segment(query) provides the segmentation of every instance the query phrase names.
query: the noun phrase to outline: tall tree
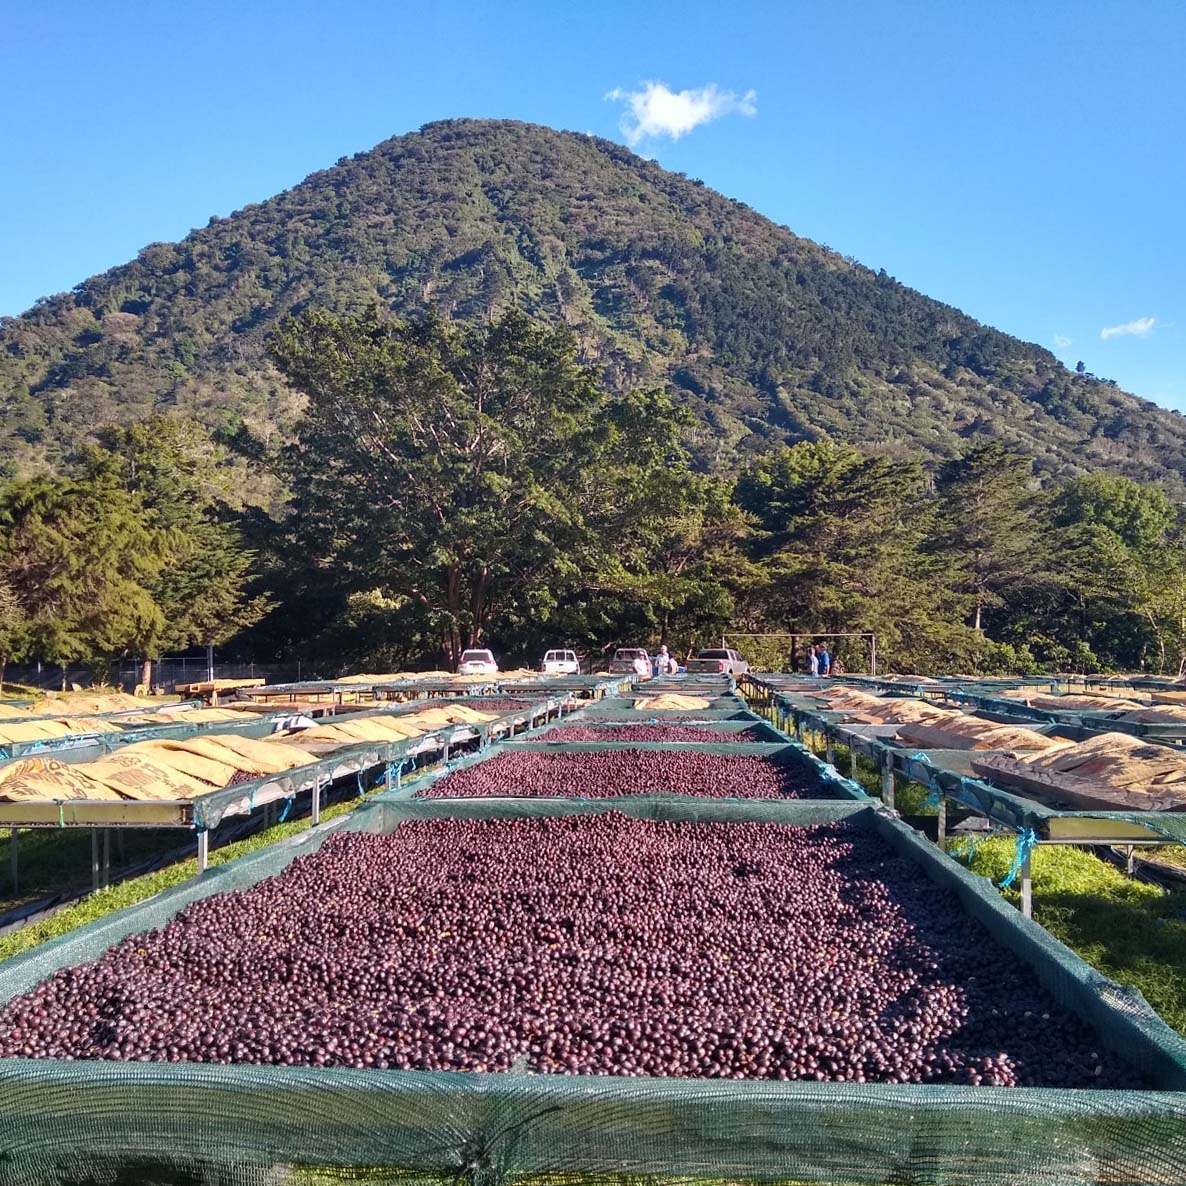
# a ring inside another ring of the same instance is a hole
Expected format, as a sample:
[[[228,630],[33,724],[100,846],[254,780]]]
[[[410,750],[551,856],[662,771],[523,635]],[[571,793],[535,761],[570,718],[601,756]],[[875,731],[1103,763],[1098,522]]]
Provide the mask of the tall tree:
[[[153,657],[167,651],[183,650],[196,645],[221,645],[243,629],[257,622],[270,605],[264,598],[249,595],[254,555],[245,545],[239,529],[227,513],[222,451],[203,427],[184,418],[155,416],[133,425],[103,429],[96,444],[83,451],[83,469],[87,480],[114,499],[131,498],[160,560],[144,586],[160,613],[144,620],[144,629],[132,644],[142,660],[141,683],[151,687]]]
[[[25,608],[13,585],[4,573],[0,571],[0,693],[3,692],[4,675],[9,661],[19,657],[26,642],[25,636],[28,624]]]
[[[26,615],[25,631],[28,653],[62,666],[79,661],[106,661],[130,648],[138,637],[161,627],[162,616],[146,587],[158,576],[163,557],[143,521],[133,495],[94,482],[44,478],[10,482],[0,490],[0,564]]]
[[[647,546],[692,482],[678,439],[682,419],[663,395],[608,396],[578,359],[574,338],[564,329],[542,326],[514,311],[482,327],[453,325],[432,317],[411,324],[393,321],[374,311],[344,318],[315,310],[285,324],[273,342],[273,356],[285,375],[310,401],[288,461],[295,495],[290,523],[299,546],[332,576],[344,599],[366,600],[372,628],[436,638],[453,664],[464,648],[487,642],[491,626],[549,621],[571,593],[620,586],[627,574],[645,570]],[[680,490],[657,494],[660,474]]]
[[[902,669],[950,666],[968,656],[973,640],[958,622],[969,601],[951,589],[941,563],[921,550],[929,515],[920,466],[867,457],[853,447],[804,442],[761,460],[739,480],[737,496],[741,506],[754,514],[764,531],[755,552],[766,570],[769,617],[800,633],[875,632],[884,655]]]
[[[1071,480],[1050,494],[1050,569],[1062,595],[1052,604],[1050,620],[1024,623],[1029,631],[1079,643],[1098,665],[1135,669],[1145,664],[1148,655],[1155,652],[1160,670],[1176,665],[1169,653],[1178,646],[1174,641],[1182,542],[1174,507],[1161,489],[1141,485],[1126,478],[1097,474]]]
[[[936,541],[962,575],[957,585],[972,598],[972,629],[981,631],[986,610],[1002,605],[1006,593],[1035,575],[1042,551],[1034,511],[1035,498],[1031,491],[1032,467],[1030,459],[995,442],[974,446],[957,459],[943,464],[937,477],[939,528]]]

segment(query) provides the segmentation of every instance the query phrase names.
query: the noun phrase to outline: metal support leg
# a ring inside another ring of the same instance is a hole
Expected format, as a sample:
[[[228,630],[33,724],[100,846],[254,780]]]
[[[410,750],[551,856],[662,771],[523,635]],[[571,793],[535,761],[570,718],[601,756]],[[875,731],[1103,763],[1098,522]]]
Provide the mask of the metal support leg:
[[[858,771],[858,753],[855,746],[850,746],[850,777],[853,781],[857,781]]]
[[[198,873],[200,874],[206,871],[209,865],[209,833],[205,828],[197,832],[197,859]]]
[[[940,848],[944,847],[946,839],[946,797],[940,794],[939,799],[937,817],[938,824],[937,839],[937,843]]]
[[[311,826],[317,826],[320,820],[321,808],[321,777],[319,772],[315,776],[311,800]]]
[[[13,827],[10,831],[10,868],[13,894],[15,898],[19,893],[19,830]]]
[[[1021,880],[1021,911],[1024,917],[1032,919],[1032,892],[1031,869],[1031,859],[1028,854],[1022,864],[1020,872]]]
[[[392,789],[392,775],[393,753],[393,747],[388,744],[386,759],[385,782],[385,791],[389,793]]]
[[[825,758],[828,764],[835,766],[835,757],[832,737],[829,733],[825,733]]]
[[[111,846],[111,829],[104,827],[102,845],[102,872],[101,883],[103,888],[108,888],[110,884]]]
[[[892,760],[888,755],[883,758],[882,777],[882,801],[891,810],[895,810],[895,777],[892,764]]]
[[[1126,872],[1129,877],[1134,876],[1135,866],[1134,856],[1135,850],[1134,845],[1128,845],[1126,851]]]
[[[91,829],[91,836],[92,862],[92,889],[97,892],[100,887],[100,870],[99,837],[97,830]]]

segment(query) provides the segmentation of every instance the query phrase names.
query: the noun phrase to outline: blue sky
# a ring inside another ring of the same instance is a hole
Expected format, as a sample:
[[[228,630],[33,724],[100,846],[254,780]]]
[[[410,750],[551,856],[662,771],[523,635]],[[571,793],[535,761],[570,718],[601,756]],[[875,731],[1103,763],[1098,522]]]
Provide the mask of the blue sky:
[[[997,326],[1168,406],[1186,410],[1186,4],[1178,0],[981,0],[712,2],[563,4],[555,0],[418,4],[363,0],[48,2],[7,5],[0,35],[0,101],[7,116],[0,146],[0,314],[17,314],[38,298],[130,258],[147,242],[170,239],[295,183],[313,170],[432,120],[457,116],[508,117],[637,141],[637,148],[809,236]],[[640,134],[630,95],[651,134]]]

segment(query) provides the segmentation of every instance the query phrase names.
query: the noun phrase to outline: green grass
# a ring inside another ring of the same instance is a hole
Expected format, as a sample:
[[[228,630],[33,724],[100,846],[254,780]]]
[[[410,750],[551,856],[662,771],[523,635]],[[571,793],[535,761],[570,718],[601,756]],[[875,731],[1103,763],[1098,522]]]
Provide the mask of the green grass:
[[[1168,890],[1128,878],[1122,870],[1081,849],[1038,846],[1031,859],[1034,919],[1055,937],[1065,943],[1103,974],[1139,989],[1152,1006],[1177,1031],[1186,1035],[1186,893]],[[997,883],[1007,874],[1016,846],[1012,836],[985,840],[976,846],[969,868]],[[1012,887],[1002,893],[1016,904],[1019,892]]]

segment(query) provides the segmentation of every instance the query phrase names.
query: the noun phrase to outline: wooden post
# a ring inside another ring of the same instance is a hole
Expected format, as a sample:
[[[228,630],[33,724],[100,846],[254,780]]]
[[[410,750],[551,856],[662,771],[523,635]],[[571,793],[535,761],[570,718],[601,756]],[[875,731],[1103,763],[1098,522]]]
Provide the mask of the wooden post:
[[[937,817],[938,821],[937,843],[940,848],[943,848],[946,840],[946,800],[944,795],[940,792]]]

